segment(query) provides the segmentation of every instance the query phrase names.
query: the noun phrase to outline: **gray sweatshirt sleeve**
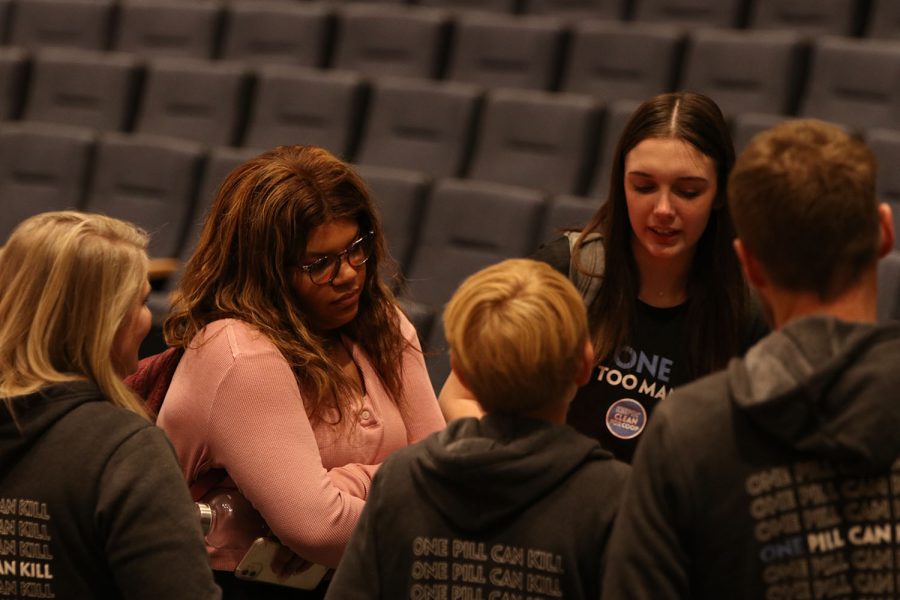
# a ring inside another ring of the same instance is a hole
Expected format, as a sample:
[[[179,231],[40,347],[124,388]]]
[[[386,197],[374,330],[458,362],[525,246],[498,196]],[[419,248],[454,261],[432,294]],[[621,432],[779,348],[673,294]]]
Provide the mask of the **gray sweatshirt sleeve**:
[[[214,583],[198,520],[171,446],[164,433],[155,427],[150,426],[137,431],[123,441],[109,459],[100,478],[95,512],[96,526],[104,546],[109,569],[123,596],[129,599],[205,600],[221,598],[221,591]]]
[[[665,411],[659,409],[650,422],[632,465],[631,477],[625,490],[606,554],[606,563],[602,597],[618,600],[671,600],[690,597],[689,560],[685,547],[684,524],[690,512],[688,495],[685,491],[684,480],[678,463],[679,453],[668,440]]]

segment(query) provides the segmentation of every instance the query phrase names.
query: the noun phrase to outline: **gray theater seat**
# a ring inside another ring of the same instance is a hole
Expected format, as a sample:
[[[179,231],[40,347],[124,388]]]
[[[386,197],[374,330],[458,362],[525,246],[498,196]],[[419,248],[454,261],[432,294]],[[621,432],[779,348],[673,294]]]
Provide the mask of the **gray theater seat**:
[[[54,48],[39,51],[33,56],[29,89],[23,117],[28,120],[77,125],[103,130],[125,131],[130,125],[134,115],[140,64],[134,55],[114,52],[96,52]]]
[[[754,0],[750,5],[748,20],[748,27],[754,29],[779,29],[790,30],[807,36],[828,34],[847,36],[857,35],[862,27],[862,4],[857,0]]]
[[[125,0],[119,4],[119,22],[114,38],[114,47],[119,50],[137,53],[143,56],[172,56],[188,58],[209,59],[214,58],[215,46],[221,23],[223,8],[219,0],[192,0],[188,2],[177,0]]]
[[[324,65],[330,39],[331,9],[323,4],[258,0],[239,0],[229,4],[225,15],[221,59],[240,60],[257,65],[279,63],[310,67],[320,67]]]
[[[590,94],[605,103],[623,99],[643,100],[657,94],[674,90],[684,45],[685,32],[682,27],[649,23],[625,23],[597,20],[575,23],[567,64],[565,65],[561,88],[566,91]]]
[[[83,205],[88,174],[90,169],[96,135],[91,129],[41,123],[7,122],[0,125],[0,230],[0,246],[4,243],[15,226],[24,219],[38,213],[53,210],[80,209]]]
[[[9,43],[31,49],[42,47],[56,47],[77,48],[89,50],[106,50],[109,46],[114,0],[20,0],[13,5],[9,37]]]
[[[523,12],[534,14],[544,14],[553,15],[570,19],[600,19],[621,20],[625,19],[629,2],[628,0],[524,0]]]
[[[813,47],[812,62],[807,85],[798,114],[844,124],[859,130],[874,127],[900,128],[900,84],[897,77],[900,72],[900,45],[886,41],[862,40],[833,36],[825,36],[817,39]]]
[[[248,74],[241,65],[226,62],[171,58],[158,58],[151,61],[147,69],[147,76],[139,106],[135,129],[139,133],[177,137],[212,145],[228,145],[237,143],[246,112]]]
[[[895,250],[879,261],[878,274],[878,285],[877,314],[879,322],[900,320],[900,251]]]
[[[449,9],[456,11],[470,11],[500,13],[512,13],[516,12],[518,4],[518,0],[417,0],[416,4],[423,6],[439,7]]]
[[[148,252],[151,257],[178,257],[193,210],[202,160],[204,156],[203,146],[194,142],[159,136],[104,133],[100,139],[85,209],[134,222],[149,232],[151,236]]]
[[[364,4],[353,4],[341,7],[338,13],[337,36],[332,66],[341,69],[357,70],[371,77],[389,76],[432,78],[438,76],[447,39],[448,16],[446,12],[436,9],[397,6],[393,7]]]
[[[28,54],[23,48],[15,47],[0,47],[0,121],[19,118],[24,102],[25,95],[27,91],[26,84],[26,74],[29,64]]]
[[[599,144],[599,150],[591,181],[589,195],[596,198],[607,199],[613,158],[620,136],[630,118],[640,102],[633,100],[620,100],[610,104],[604,114]]]
[[[349,158],[354,147],[362,114],[364,85],[361,77],[358,73],[334,70],[323,71],[282,65],[267,65],[258,72],[256,89],[247,130],[243,145],[259,148],[266,148],[286,144],[309,144],[322,146],[341,158]]]
[[[866,27],[866,35],[873,38],[896,40],[900,39],[900,4],[895,0],[872,0]]]
[[[803,70],[803,44],[799,34],[788,31],[759,31],[716,29],[700,29],[690,34],[680,88],[706,94],[714,99],[727,118],[741,113],[754,112],[789,114],[795,112]]]
[[[557,238],[564,230],[580,230],[588,224],[602,203],[598,198],[592,198],[568,195],[561,195],[551,198],[547,211],[543,219],[537,242],[540,244]]]
[[[593,98],[581,95],[517,90],[495,90],[488,94],[479,129],[478,140],[468,174],[469,178],[530,187],[562,194],[580,194],[585,190],[590,167],[593,163],[594,147],[600,114],[599,106]]]
[[[633,19],[639,21],[660,22],[683,25],[694,27],[702,26],[709,27],[737,27],[741,25],[743,0],[634,0]]]
[[[356,161],[361,164],[419,170],[436,177],[460,175],[470,152],[475,121],[483,94],[481,87],[461,83],[402,78],[382,78],[374,82],[364,131]]]
[[[460,16],[456,21],[452,45],[449,57],[446,78],[485,86],[548,90],[556,87],[562,55],[564,26],[560,20],[551,17],[535,16],[490,15],[473,13]]]

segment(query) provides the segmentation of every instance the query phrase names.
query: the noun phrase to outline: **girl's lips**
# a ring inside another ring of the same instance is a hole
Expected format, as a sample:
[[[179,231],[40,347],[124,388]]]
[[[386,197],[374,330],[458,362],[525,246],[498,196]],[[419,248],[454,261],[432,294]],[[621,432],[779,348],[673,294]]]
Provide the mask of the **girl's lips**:
[[[648,230],[654,238],[662,242],[669,243],[673,242],[679,234],[681,232],[676,229],[666,229],[662,228],[648,227]]]
[[[337,299],[332,302],[332,304],[340,308],[343,308],[354,305],[358,300],[361,292],[362,291],[358,289],[341,296]]]

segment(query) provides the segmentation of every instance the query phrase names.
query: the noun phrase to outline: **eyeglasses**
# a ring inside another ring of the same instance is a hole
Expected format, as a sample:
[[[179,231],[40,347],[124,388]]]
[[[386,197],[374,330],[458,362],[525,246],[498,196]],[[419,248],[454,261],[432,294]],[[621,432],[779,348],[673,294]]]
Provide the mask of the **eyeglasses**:
[[[301,270],[305,271],[313,284],[322,286],[331,284],[340,272],[342,258],[346,256],[348,264],[357,270],[370,258],[373,248],[374,231],[370,231],[354,241],[345,249],[337,254],[324,256],[310,264],[298,266]]]

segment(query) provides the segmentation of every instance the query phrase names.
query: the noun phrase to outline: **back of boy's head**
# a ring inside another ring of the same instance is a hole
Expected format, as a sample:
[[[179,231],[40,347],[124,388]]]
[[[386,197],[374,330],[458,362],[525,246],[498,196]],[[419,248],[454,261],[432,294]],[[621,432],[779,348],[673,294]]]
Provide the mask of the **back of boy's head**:
[[[581,365],[588,334],[586,311],[581,297],[570,281],[547,264],[527,259],[510,259],[484,269],[467,278],[453,295],[444,312],[444,328],[456,371],[487,413],[524,414],[560,402],[572,386]]]
[[[786,290],[813,292],[824,301],[835,297],[854,284],[865,270],[876,263],[879,246],[879,217],[875,186],[877,166],[874,156],[864,143],[831,124],[815,120],[796,120],[783,123],[756,136],[738,158],[729,180],[728,197],[737,234],[746,248],[759,260],[774,283]]]

